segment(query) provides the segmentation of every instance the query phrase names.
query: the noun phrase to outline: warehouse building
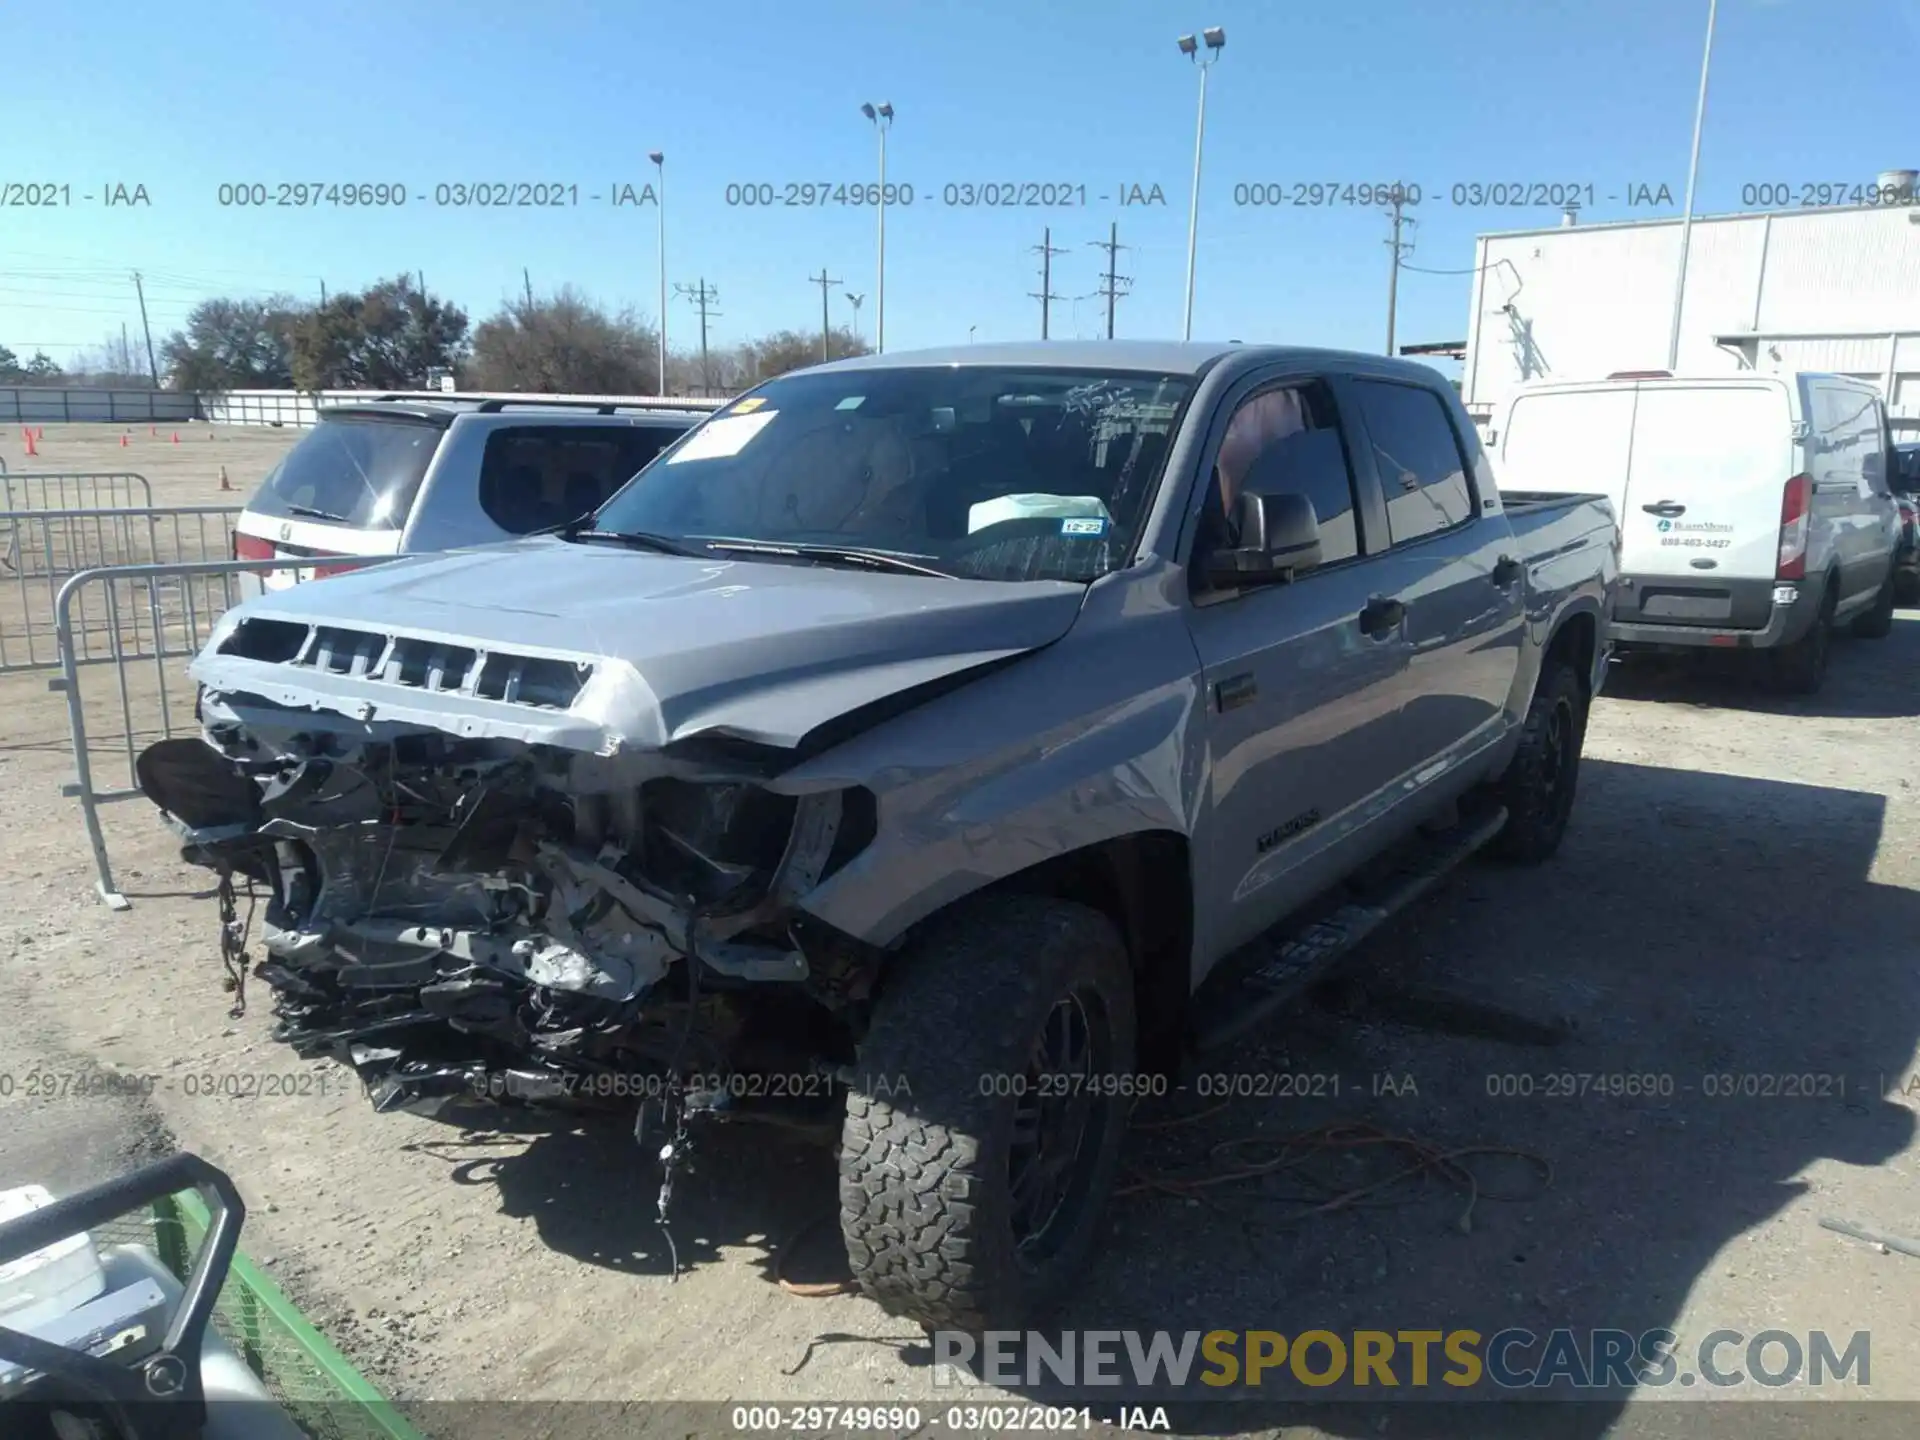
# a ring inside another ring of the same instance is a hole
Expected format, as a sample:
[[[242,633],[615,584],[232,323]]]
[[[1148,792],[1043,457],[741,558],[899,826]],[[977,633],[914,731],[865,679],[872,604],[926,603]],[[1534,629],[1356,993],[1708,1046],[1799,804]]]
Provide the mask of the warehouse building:
[[[1741,371],[1820,370],[1869,378],[1882,386],[1901,432],[1920,434],[1920,203],[1815,208],[1697,217],[1692,224],[1675,372],[1709,374]],[[1481,422],[1517,386],[1529,380],[1599,378],[1617,371],[1667,368],[1682,226],[1679,219],[1585,225],[1571,212],[1554,228],[1485,234],[1477,238],[1471,311],[1460,386],[1470,412]],[[1912,194],[1912,172],[1888,172],[1879,183],[1905,184],[1900,197]],[[1770,199],[1788,187],[1754,186]]]

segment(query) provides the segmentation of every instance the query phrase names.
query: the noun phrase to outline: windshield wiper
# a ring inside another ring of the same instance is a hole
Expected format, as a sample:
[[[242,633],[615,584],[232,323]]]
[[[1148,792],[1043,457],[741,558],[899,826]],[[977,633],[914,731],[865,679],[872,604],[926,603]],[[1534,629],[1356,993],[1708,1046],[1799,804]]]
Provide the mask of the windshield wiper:
[[[697,553],[678,540],[649,532],[635,531],[615,531],[567,527],[555,532],[537,532],[542,533],[558,533],[560,538],[569,541],[604,540],[682,557],[693,557]]]
[[[958,578],[952,572],[935,568],[906,557],[888,552],[860,548],[801,543],[750,542],[727,540],[714,540],[705,542],[711,550],[749,554],[786,555],[828,562],[836,562],[941,578]]]
[[[352,523],[348,517],[329,510],[296,503],[286,503],[286,509],[296,515],[342,524]]]

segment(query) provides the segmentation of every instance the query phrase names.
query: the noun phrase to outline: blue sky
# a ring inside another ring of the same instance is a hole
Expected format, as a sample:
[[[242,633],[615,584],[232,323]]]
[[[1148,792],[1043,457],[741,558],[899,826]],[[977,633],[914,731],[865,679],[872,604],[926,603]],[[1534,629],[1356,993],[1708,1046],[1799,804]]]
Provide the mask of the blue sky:
[[[1126,0],[663,3],[330,1],[326,6],[73,0],[10,30],[9,133],[0,180],[69,183],[70,208],[0,209],[0,344],[63,358],[138,319],[127,272],[142,269],[157,340],[207,294],[346,289],[406,269],[482,318],[521,287],[523,265],[539,292],[570,282],[601,301],[656,311],[656,213],[587,199],[652,177],[647,151],[666,151],[669,280],[718,289],[714,343],[819,322],[821,266],[834,278],[834,321],[851,318],[843,291],[866,292],[861,325],[872,336],[876,217],[869,207],[747,209],[725,203],[729,182],[872,181],[877,147],[861,101],[894,103],[888,180],[914,186],[914,203],[888,209],[887,348],[1039,335],[1039,243],[1052,226],[1056,337],[1098,333],[1100,241],[1117,220],[1132,292],[1118,303],[1121,336],[1179,333],[1197,78],[1173,42],[1180,31],[1223,24],[1229,44],[1210,80],[1194,335],[1379,349],[1385,341],[1386,221],[1377,209],[1235,206],[1236,184],[1412,181],[1424,187],[1410,266],[1466,271],[1477,232],[1556,223],[1557,211],[1454,206],[1455,182],[1592,184],[1591,221],[1677,211],[1683,193],[1706,0],[1344,0],[1184,0],[1180,7]],[[1920,0],[1721,0],[1697,209],[1740,210],[1744,184],[1868,179],[1884,168],[1920,164],[1914,102],[1920,69]],[[401,182],[411,198],[396,210],[222,208],[222,182]],[[1458,340],[1468,328],[1469,274],[1407,273],[1401,278],[1400,341]],[[467,180],[577,183],[579,207],[529,211],[435,208],[433,186]],[[1084,207],[967,209],[940,204],[947,184],[1031,181],[1086,188]],[[150,206],[114,209],[80,199],[116,182],[147,187]],[[694,310],[675,297],[667,321],[676,347],[695,338]],[[1665,185],[1673,203],[1630,211],[1628,187]],[[1158,185],[1165,203],[1121,207],[1098,197]]]

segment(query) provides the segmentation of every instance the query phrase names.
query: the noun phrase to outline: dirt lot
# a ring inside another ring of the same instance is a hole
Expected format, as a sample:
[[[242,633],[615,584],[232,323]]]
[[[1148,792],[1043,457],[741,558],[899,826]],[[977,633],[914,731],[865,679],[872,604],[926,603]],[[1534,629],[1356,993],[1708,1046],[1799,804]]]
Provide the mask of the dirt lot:
[[[1871,1399],[1920,1402],[1920,1262],[1818,1228],[1829,1215],[1900,1234],[1920,1233],[1915,1144],[1920,1026],[1920,614],[1904,611],[1889,641],[1842,643],[1824,695],[1788,704],[1728,678],[1619,670],[1593,715],[1580,801],[1563,852],[1539,872],[1470,866],[1350,962],[1348,1006],[1306,1005],[1203,1069],[1246,1093],[1224,1105],[1199,1082],[1144,1108],[1101,1266],[1055,1326],[1186,1330],[1672,1328],[1687,1346],[1712,1330],[1871,1333]],[[656,1179],[620,1126],[516,1134],[374,1114],[344,1073],[299,1063],[270,1042],[264,985],[243,1018],[228,1018],[204,873],[181,865],[141,801],[107,807],[108,838],[131,911],[112,914],[95,900],[78,811],[56,791],[71,769],[60,699],[31,674],[0,678],[0,791],[5,797],[0,975],[9,1072],[99,1064],[160,1076],[152,1101],[130,1117],[69,1101],[0,1101],[0,1185],[57,1162],[69,1184],[176,1139],[230,1170],[251,1202],[246,1244],[377,1381],[412,1401],[877,1400],[942,1404],[924,1336],[855,1297],[795,1298],[776,1279],[830,1280],[845,1266],[831,1224],[791,1238],[834,1205],[832,1157],[742,1130],[713,1136],[675,1206],[682,1275],[672,1284],[652,1210]],[[1289,1423],[1300,1436],[1913,1434],[1920,1409],[1747,1404],[1704,1411],[1705,1387],[1674,1385],[1627,1404],[1533,1407],[1518,1420],[1481,1406],[1338,1405],[1314,1414],[1221,1403],[1178,1413],[1181,1429],[1215,1435]],[[1261,1156],[1215,1149],[1241,1137],[1278,1138],[1337,1121],[1363,1122],[1440,1147],[1515,1147],[1551,1164],[1550,1180],[1517,1156],[1474,1156],[1480,1196],[1428,1174],[1341,1208],[1306,1211],[1397,1169],[1376,1147],[1317,1152],[1305,1169],[1193,1190],[1166,1183]],[[181,443],[47,426],[46,466],[141,469],[172,503],[219,500],[222,463],[243,490],[292,437],[286,432],[183,434]],[[580,1410],[566,1433],[637,1434],[635,1412]],[[301,1094],[256,1099],[204,1095],[291,1073]],[[1562,1044],[1536,1044],[1513,1013],[1571,1027]],[[1805,1388],[1745,1386],[1740,1401],[1808,1399]],[[1295,1097],[1269,1076],[1326,1076]],[[0,453],[24,470],[16,430]],[[97,708],[111,742],[118,703]],[[60,1125],[94,1138],[61,1147]]]

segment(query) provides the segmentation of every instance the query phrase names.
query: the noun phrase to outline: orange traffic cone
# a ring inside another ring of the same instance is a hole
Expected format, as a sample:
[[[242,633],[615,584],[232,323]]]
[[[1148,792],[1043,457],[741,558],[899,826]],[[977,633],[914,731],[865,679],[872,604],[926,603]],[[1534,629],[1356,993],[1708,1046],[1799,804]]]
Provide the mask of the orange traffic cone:
[[[127,448],[129,444],[129,438],[127,433],[123,432],[122,436],[120,437],[119,444],[121,448]]]
[[[228,476],[226,467],[223,465],[219,467],[220,490],[225,491],[232,491],[234,487],[230,483]]]
[[[150,436],[157,437],[157,425],[150,425]]]
[[[23,428],[23,434],[25,445],[25,454],[30,457],[38,455],[36,440],[32,430]]]
[[[172,433],[171,439],[171,443],[176,445],[180,443],[178,432],[176,431]]]

